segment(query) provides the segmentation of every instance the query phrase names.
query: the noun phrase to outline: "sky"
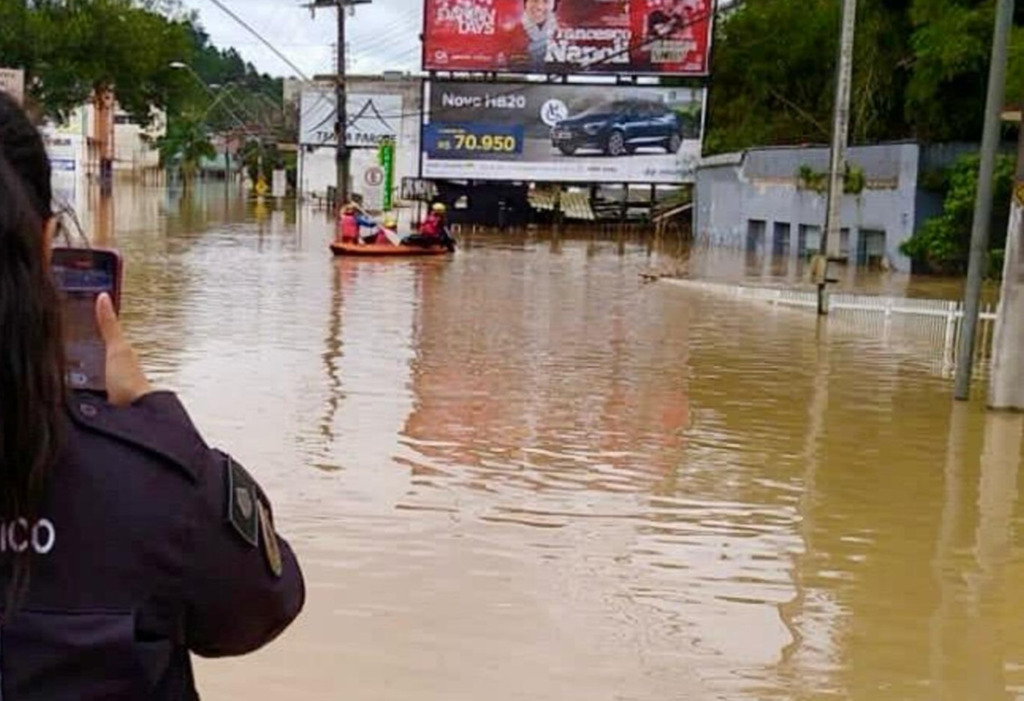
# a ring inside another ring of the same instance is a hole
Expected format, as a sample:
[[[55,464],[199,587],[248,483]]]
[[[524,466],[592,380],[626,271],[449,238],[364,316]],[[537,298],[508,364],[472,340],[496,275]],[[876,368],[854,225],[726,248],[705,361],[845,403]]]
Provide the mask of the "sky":
[[[348,70],[353,73],[378,73],[384,70],[418,70],[420,60],[419,34],[422,28],[422,0],[373,0],[371,4],[357,6],[347,23]],[[329,8],[317,11],[315,19],[311,18],[310,10],[301,6],[309,0],[219,0],[244,20],[309,76],[334,72],[334,43],[336,39],[336,11]],[[292,76],[296,73],[233,19],[209,0],[183,0],[183,6],[197,11],[202,25],[218,48],[234,48],[261,71],[276,76]]]

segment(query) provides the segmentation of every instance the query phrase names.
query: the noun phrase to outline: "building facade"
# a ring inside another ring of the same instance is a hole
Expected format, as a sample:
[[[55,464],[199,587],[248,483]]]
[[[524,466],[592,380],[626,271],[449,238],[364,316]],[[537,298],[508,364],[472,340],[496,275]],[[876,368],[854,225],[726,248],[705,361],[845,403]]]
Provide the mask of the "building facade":
[[[400,197],[402,178],[417,178],[419,165],[422,100],[422,79],[412,76],[391,74],[378,76],[351,76],[347,78],[348,102],[348,142],[350,149],[350,190],[355,196],[368,199],[374,180],[373,170],[379,167],[377,146],[384,135],[395,140],[395,150],[393,194],[396,200]],[[334,126],[336,117],[333,81],[324,80],[303,84],[301,102],[298,184],[301,197],[326,197],[328,189],[336,186],[336,144]]]
[[[826,213],[826,193],[829,150],[825,147],[782,147],[756,149],[704,159],[696,178],[694,234],[697,243],[745,250],[777,257],[805,257],[819,250]],[[885,267],[909,273],[911,261],[899,249],[925,219],[937,213],[936,196],[919,190],[919,177],[922,171],[922,148],[914,142],[852,147],[846,156],[854,175],[850,184],[855,193],[842,196],[840,253],[852,264]]]

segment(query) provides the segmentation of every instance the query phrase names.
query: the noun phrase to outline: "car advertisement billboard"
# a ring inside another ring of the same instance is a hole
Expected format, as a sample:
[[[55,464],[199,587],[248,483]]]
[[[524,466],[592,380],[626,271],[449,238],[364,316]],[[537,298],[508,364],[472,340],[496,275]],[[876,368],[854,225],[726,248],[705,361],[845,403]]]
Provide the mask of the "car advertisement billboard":
[[[706,75],[714,11],[714,0],[426,0],[423,42],[423,68],[429,71],[475,71],[526,73]]]
[[[547,182],[692,183],[700,154],[705,90],[695,88],[566,84],[535,84],[431,82],[426,86],[428,110],[423,129],[422,176],[432,178]]]

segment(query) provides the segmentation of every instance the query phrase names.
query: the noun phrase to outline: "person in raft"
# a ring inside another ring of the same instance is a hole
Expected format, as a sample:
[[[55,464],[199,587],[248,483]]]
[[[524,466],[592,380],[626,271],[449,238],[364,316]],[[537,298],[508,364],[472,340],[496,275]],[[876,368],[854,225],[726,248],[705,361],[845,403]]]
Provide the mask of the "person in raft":
[[[449,251],[454,251],[455,243],[449,232],[446,214],[447,208],[443,203],[435,203],[431,209],[431,213],[420,226],[419,233],[405,237],[402,241],[403,245],[425,247],[445,246]]]
[[[356,244],[361,242],[360,228],[368,228],[372,231],[366,238],[371,238],[376,236],[378,225],[375,221],[367,216],[353,203],[348,203],[342,209],[336,242],[346,244]]]

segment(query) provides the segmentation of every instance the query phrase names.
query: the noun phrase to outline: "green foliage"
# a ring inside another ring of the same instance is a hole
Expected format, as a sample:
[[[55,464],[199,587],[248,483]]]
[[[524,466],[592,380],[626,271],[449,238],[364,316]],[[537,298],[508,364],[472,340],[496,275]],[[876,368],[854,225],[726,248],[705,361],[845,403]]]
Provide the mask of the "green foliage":
[[[142,123],[149,122],[151,106],[164,106],[174,92],[177,78],[167,64],[187,53],[189,46],[185,20],[168,18],[133,0],[81,0],[74,2],[59,0],[36,0],[32,4],[16,0],[0,0],[0,53],[4,63],[25,68],[31,96],[47,115],[62,118],[93,95],[113,88],[122,107]]]
[[[990,0],[859,0],[851,104],[851,141],[860,142],[914,138],[927,142],[951,140],[977,141],[980,137],[992,35],[994,1]],[[755,145],[825,143],[830,135],[841,3],[831,0],[760,0],[745,3],[717,23],[706,148],[708,153],[742,149]],[[1012,30],[1006,101],[1014,104],[1024,98],[1024,29]]]
[[[828,189],[828,172],[816,172],[809,164],[802,164],[797,171],[797,189],[806,189],[822,194],[826,193]],[[847,194],[858,195],[866,188],[866,180],[863,169],[859,166],[846,163],[843,181],[843,192]]]
[[[828,174],[823,172],[816,172],[809,164],[803,164],[799,167],[797,175],[798,189],[802,189],[811,190],[820,194],[826,193],[828,186]]]
[[[203,160],[215,158],[217,154],[204,124],[197,119],[179,118],[169,124],[166,135],[157,141],[162,164],[166,167],[176,165],[185,182],[189,183],[198,172]]]
[[[762,0],[742,4],[733,14],[717,22],[706,150],[712,152],[735,150],[761,144],[823,143],[830,137],[839,22],[840,3],[830,0]],[[898,2],[882,0],[860,0],[855,48],[855,67],[851,101],[851,137],[854,141],[893,138],[905,132],[899,85],[905,80],[907,53],[906,18]]]
[[[179,109],[196,108],[209,109],[204,119],[214,131],[257,131],[272,132],[284,139],[297,136],[297,125],[290,124],[282,104],[283,81],[258,72],[252,64],[245,62],[234,48],[221,50],[210,44],[208,35],[193,22],[188,26],[191,48],[187,62],[205,84],[215,86],[215,92],[230,90],[230,94],[218,102],[191,78],[192,96],[182,104],[175,106]]]
[[[262,143],[258,140],[251,140],[242,147],[240,154],[248,177],[254,182],[261,175],[269,182],[275,169],[284,169],[293,175],[297,168],[297,153],[280,151],[276,143]]]
[[[909,239],[901,245],[901,251],[915,261],[936,272],[957,273],[965,271],[968,258],[979,165],[979,156],[972,154],[961,157],[945,174],[946,188],[942,214],[929,220]],[[996,252],[1004,248],[1016,160],[1015,156],[1001,155],[996,162],[994,181],[993,214],[991,225],[991,249]]]
[[[184,14],[178,0],[0,0],[0,64],[25,68],[31,101],[39,114],[64,120],[75,108],[107,90],[113,90],[118,102],[138,123],[149,123],[152,107],[167,109],[172,130],[177,119],[185,120],[179,131],[184,133],[193,127],[188,122],[200,114],[214,132],[272,131],[287,138],[288,123],[282,109],[282,81],[260,73],[233,49],[222,51],[213,46],[193,15]],[[218,102],[188,70],[174,70],[170,64],[180,62],[191,66],[204,84],[231,88],[231,95]]]
[[[866,178],[863,169],[859,166],[848,163],[846,163],[844,174],[843,185],[844,193],[855,195],[862,193],[866,186]]]

